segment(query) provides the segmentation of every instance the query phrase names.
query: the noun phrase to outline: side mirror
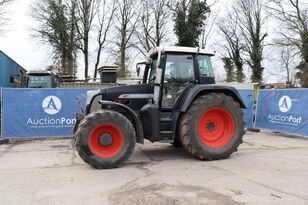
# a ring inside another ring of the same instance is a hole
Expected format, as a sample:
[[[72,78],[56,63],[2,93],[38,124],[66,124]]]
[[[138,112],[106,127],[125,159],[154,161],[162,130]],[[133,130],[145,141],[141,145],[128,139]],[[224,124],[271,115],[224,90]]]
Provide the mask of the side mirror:
[[[140,72],[140,67],[137,63],[136,68],[137,75],[139,78]]]

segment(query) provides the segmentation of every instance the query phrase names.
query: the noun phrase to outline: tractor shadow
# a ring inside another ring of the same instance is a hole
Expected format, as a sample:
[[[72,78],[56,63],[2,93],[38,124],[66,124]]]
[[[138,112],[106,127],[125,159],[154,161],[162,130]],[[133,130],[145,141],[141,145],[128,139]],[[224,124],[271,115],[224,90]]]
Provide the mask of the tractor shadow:
[[[183,159],[187,159],[196,160],[193,156],[188,153],[183,147],[176,147],[170,144],[160,143],[151,144],[153,143],[147,143],[144,145],[137,145],[133,154],[129,161],[131,162],[129,163],[142,163],[160,161],[172,160]]]

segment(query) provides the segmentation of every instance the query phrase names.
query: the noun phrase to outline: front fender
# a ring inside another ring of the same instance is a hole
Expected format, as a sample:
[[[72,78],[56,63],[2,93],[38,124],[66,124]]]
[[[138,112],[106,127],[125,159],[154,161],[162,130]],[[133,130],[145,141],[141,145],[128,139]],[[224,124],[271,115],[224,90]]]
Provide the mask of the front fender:
[[[136,114],[132,109],[127,106],[120,103],[109,101],[100,100],[99,103],[104,106],[108,109],[114,110],[121,111],[121,113],[125,115],[130,120],[131,120],[136,132],[136,141],[139,143],[143,144],[144,142],[144,137],[142,124],[140,120]]]

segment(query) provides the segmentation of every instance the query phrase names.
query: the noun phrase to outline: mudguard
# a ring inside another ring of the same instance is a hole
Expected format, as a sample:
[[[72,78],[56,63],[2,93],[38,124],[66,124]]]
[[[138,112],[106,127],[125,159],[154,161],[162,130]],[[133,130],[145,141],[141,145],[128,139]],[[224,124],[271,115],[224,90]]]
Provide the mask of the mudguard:
[[[173,121],[172,126],[173,136],[173,140],[176,136],[176,135],[178,127],[178,122],[182,113],[187,111],[187,110],[196,97],[200,95],[211,93],[223,93],[227,95],[232,97],[236,102],[238,102],[241,108],[245,109],[246,107],[240,95],[236,89],[234,87],[221,85],[197,84],[193,84],[185,89],[182,94],[181,96],[175,105],[173,111]]]
[[[143,144],[144,142],[144,136],[143,131],[142,124],[140,120],[136,114],[132,109],[125,105],[120,103],[109,101],[100,100],[99,103],[104,106],[108,109],[115,110],[115,107],[118,112],[119,110],[124,112],[126,116],[127,117],[131,120],[136,132],[136,141],[139,143]]]
[[[187,109],[197,96],[204,94],[213,93],[223,93],[227,95],[232,97],[236,102],[238,102],[241,108],[245,109],[246,107],[240,95],[236,89],[234,87],[222,85],[211,85],[201,84],[197,84],[195,85],[189,86],[182,94],[180,98],[177,102],[174,108],[174,111],[179,112],[186,112]]]

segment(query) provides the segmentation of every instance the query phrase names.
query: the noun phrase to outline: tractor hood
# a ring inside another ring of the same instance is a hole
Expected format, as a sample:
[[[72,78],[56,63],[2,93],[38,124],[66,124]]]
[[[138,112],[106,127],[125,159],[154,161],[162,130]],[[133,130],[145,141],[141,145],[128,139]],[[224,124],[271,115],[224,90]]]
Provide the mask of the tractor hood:
[[[102,89],[101,88],[100,93],[102,96],[102,100],[113,101],[117,100],[118,99],[120,95],[131,94],[148,94],[153,93],[154,87],[153,85],[149,84],[139,84],[137,85],[133,85],[123,86],[113,87]]]
[[[100,107],[99,101],[102,100],[106,101],[119,102],[126,105],[127,106],[134,110],[137,110],[141,108],[147,101],[147,99],[120,99],[118,98],[122,95],[129,94],[153,94],[154,90],[154,85],[148,84],[136,84],[138,85],[119,86],[115,87],[111,87],[98,90],[90,91],[87,93],[86,114],[90,113],[92,109],[93,110],[101,108]]]

